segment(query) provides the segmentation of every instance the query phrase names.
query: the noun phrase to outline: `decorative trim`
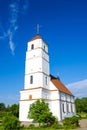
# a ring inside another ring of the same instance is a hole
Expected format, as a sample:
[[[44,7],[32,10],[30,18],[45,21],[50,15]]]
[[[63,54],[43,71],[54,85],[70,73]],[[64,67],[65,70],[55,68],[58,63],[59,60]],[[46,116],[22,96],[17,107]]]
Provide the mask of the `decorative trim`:
[[[61,102],[62,101],[68,103],[70,103],[75,104],[73,102],[65,101],[64,101],[60,99],[52,99],[40,98],[37,98],[33,99],[29,99],[19,100],[22,101],[30,101],[44,99],[42,100],[54,101],[60,101]]]
[[[21,100],[19,101],[27,101],[38,100],[43,99],[43,100],[56,101],[60,99],[51,99],[41,98],[37,98],[35,99],[30,99],[32,100],[27,99]]]
[[[43,72],[39,71],[36,72],[31,72],[33,73],[24,74],[26,75],[24,76],[33,74],[38,73],[43,73],[45,75],[50,77],[51,76]]]
[[[48,55],[50,54],[47,52],[42,48],[41,47],[37,47],[37,48],[32,49],[34,50],[41,49]],[[29,50],[26,51],[28,52],[33,51],[31,49]],[[46,44],[45,43],[45,45],[46,45]]]
[[[36,89],[41,89],[39,88],[44,89],[50,91],[60,91],[58,90],[51,90],[47,88],[43,87],[39,86],[41,87],[37,87],[26,89],[20,90],[23,91],[24,91]]]
[[[20,91],[25,91],[29,90],[38,89],[43,88],[41,87],[36,87],[34,88],[24,89]]]
[[[43,57],[41,56],[34,56],[34,57],[26,59],[27,60],[31,60],[39,57],[43,59],[47,62],[50,63],[50,62]],[[49,55],[48,54],[48,56],[49,56]]]

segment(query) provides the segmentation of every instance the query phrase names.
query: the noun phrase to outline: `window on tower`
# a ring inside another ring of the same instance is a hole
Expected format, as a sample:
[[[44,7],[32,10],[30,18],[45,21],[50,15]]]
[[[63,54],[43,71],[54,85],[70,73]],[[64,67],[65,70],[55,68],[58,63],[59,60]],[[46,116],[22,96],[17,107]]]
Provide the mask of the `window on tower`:
[[[44,46],[44,51],[45,49],[45,44]]]
[[[33,76],[31,74],[30,79],[30,84],[33,84]]]
[[[47,77],[45,77],[45,83],[47,86]]]
[[[31,50],[34,49],[34,44],[31,45]]]

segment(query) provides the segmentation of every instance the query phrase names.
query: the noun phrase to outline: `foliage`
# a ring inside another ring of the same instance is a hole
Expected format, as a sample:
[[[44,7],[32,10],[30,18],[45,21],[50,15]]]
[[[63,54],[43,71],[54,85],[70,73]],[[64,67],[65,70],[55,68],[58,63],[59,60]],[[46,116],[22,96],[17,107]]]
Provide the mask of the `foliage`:
[[[72,117],[68,118],[66,118],[64,119],[63,124],[66,126],[77,127],[79,123],[79,118],[75,116]]]
[[[35,125],[34,124],[30,124],[28,128],[29,129],[35,129]]]
[[[5,111],[6,109],[5,104],[4,103],[0,103],[0,111]]]
[[[14,115],[14,116],[19,117],[19,105],[18,104],[14,104],[12,105],[7,107],[7,111]]]
[[[8,113],[4,111],[0,111],[0,119],[2,119],[2,117],[3,117]]]
[[[85,97],[80,99],[78,98],[75,100],[76,110],[77,113],[86,112],[87,114],[87,97]]]
[[[19,130],[20,128],[20,123],[18,119],[18,118],[11,114],[7,114],[4,118],[3,116],[2,124],[5,130],[14,130],[12,129]]]
[[[82,112],[77,114],[80,118],[81,119],[82,118],[86,118],[87,120],[87,113],[86,112]]]
[[[30,105],[30,107],[29,111],[28,116],[30,119],[34,119],[34,121],[40,124],[40,123],[44,124],[51,125],[55,122],[55,118],[50,111],[48,106],[48,102],[47,104],[44,100],[37,100],[37,101]]]

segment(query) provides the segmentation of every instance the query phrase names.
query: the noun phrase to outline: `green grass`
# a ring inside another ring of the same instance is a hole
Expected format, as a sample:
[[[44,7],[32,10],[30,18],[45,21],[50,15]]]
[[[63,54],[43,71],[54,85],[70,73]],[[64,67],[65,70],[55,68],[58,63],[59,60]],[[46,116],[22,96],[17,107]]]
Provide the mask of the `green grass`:
[[[74,129],[69,127],[68,125],[67,127],[63,127],[57,128],[56,129],[51,127],[44,127],[46,128],[42,127],[44,128],[38,127],[30,128],[28,127],[20,128],[20,130],[74,130]],[[0,126],[0,130],[4,130],[3,126],[1,124]],[[75,130],[76,130],[76,129],[75,128]]]
[[[81,118],[87,118],[87,113],[83,112],[77,114],[81,116]]]
[[[37,127],[37,128],[31,128],[31,129],[28,128],[22,128],[21,130],[57,130],[57,129],[48,127],[48,128],[39,128]],[[59,129],[58,130],[59,130]]]

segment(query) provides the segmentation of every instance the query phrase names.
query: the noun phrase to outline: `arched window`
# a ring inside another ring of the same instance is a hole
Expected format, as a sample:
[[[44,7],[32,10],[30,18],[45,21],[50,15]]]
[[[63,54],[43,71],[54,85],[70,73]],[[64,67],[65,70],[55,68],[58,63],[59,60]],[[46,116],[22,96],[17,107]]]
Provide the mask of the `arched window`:
[[[34,49],[34,44],[31,45],[31,50]]]

